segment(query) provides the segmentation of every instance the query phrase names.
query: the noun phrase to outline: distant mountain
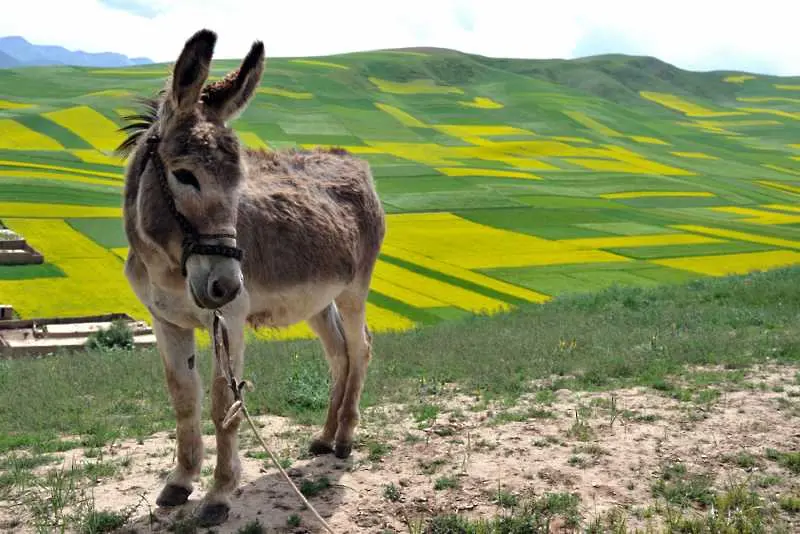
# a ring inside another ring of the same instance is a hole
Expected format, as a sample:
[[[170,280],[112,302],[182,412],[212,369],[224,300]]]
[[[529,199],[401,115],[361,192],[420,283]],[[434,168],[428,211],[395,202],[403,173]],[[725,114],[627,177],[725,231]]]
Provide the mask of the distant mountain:
[[[17,66],[20,64],[18,60],[11,56],[1,51],[0,52],[0,68],[7,68]]]
[[[18,36],[11,36],[7,37],[0,37],[0,68],[27,66],[53,66],[60,65],[102,67],[119,67],[154,63],[150,58],[129,58],[122,54],[110,52],[92,53],[80,51],[72,51],[60,46],[32,44],[22,37]]]

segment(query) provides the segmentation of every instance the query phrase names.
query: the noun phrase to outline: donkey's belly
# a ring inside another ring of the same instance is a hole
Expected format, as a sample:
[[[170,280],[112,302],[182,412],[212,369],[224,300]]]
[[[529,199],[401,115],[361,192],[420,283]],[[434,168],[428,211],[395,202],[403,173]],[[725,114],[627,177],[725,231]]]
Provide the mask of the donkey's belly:
[[[302,284],[271,292],[260,292],[256,289],[251,290],[250,295],[251,310],[248,320],[255,325],[270,327],[286,327],[310,318],[321,311],[333,301],[342,291],[346,287],[346,283],[338,282],[330,282],[332,283]]]

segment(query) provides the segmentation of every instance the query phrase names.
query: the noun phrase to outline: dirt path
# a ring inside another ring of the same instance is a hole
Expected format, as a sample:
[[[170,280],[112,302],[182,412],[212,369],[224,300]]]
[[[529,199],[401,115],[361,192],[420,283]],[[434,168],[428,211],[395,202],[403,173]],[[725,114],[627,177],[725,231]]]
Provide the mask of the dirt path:
[[[662,484],[666,493],[678,479],[701,485],[685,493],[693,506],[702,500],[702,489],[724,491],[728,484],[747,479],[769,501],[788,495],[800,496],[800,477],[768,451],[800,451],[800,388],[795,373],[782,368],[751,372],[729,392],[721,384],[694,390],[691,400],[637,389],[597,393],[559,391],[528,396],[509,408],[487,406],[469,397],[455,394],[428,399],[429,407],[415,411],[394,405],[364,412],[359,446],[347,462],[330,457],[310,458],[303,453],[312,428],[297,426],[280,417],[259,417],[262,435],[279,456],[292,459],[289,471],[297,484],[316,485],[319,492],[309,499],[337,532],[409,532],[433,515],[456,512],[485,519],[508,512],[497,502],[508,505],[526,495],[542,496],[546,491],[579,495],[578,511],[584,524],[617,508],[624,511],[629,529],[660,525],[664,501],[653,496],[653,487]],[[131,441],[104,448],[100,458],[86,458],[83,449],[61,454],[64,463],[103,461],[117,466],[113,475],[100,477],[92,487],[96,510],[124,511],[137,506],[123,532],[152,532],[181,531],[176,526],[205,493],[213,466],[213,436],[205,436],[206,462],[201,480],[186,507],[168,512],[152,504],[173,461],[174,438],[163,432],[140,443]],[[322,531],[269,461],[252,457],[260,452],[248,426],[242,425],[243,477],[228,523],[212,531],[231,534],[257,519],[267,531],[301,532]],[[35,532],[24,524],[30,518],[7,502],[0,510],[0,531],[14,533]],[[794,529],[800,531],[798,515],[786,514]],[[551,524],[551,531],[569,522],[562,517]],[[41,474],[54,465],[36,468]]]

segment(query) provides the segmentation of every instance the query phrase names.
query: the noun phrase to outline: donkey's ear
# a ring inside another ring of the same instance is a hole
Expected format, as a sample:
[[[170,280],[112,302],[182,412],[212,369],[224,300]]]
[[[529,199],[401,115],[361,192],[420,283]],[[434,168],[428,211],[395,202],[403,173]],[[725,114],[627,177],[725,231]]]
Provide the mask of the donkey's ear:
[[[223,122],[231,120],[241,114],[255,93],[256,89],[260,84],[264,69],[264,46],[262,41],[256,41],[238,69],[232,72],[222,79],[206,87],[203,94],[203,100],[208,110],[213,112]]]
[[[209,74],[210,65],[217,38],[216,32],[206,29],[201,29],[187,40],[181,53],[174,67],[170,97],[176,108],[182,110],[191,109],[198,101],[204,84]]]

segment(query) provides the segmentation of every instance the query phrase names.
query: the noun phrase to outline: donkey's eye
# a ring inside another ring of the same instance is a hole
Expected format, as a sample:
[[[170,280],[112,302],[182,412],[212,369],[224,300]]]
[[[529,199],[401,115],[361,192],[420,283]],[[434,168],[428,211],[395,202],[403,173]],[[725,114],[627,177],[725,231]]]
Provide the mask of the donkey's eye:
[[[192,172],[184,169],[179,169],[174,171],[173,170],[173,174],[178,181],[182,184],[191,186],[199,190],[200,188],[199,182]]]

